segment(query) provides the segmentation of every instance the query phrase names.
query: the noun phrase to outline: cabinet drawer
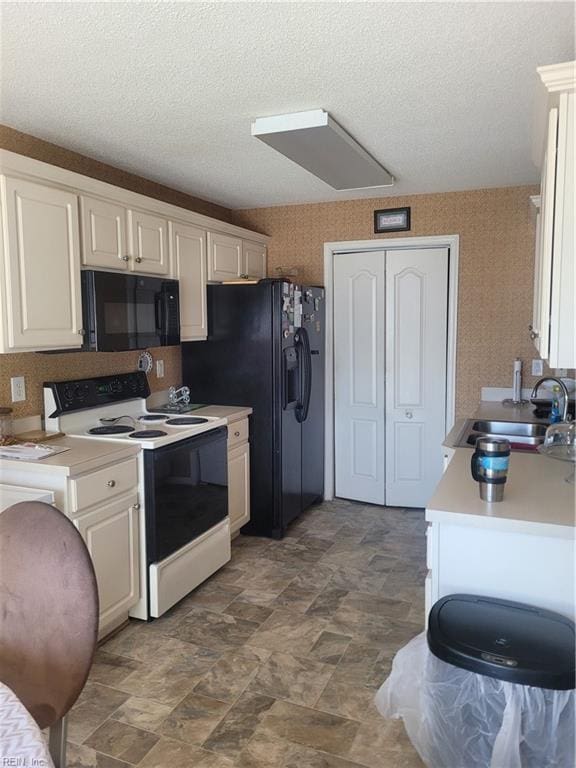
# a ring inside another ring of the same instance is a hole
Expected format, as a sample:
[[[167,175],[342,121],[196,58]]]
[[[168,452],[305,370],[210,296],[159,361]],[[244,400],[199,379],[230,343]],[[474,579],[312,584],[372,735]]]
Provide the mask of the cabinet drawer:
[[[228,449],[247,441],[249,437],[249,423],[247,418],[228,425]]]
[[[116,465],[110,466],[70,481],[70,494],[72,509],[77,511],[108,500],[127,492],[137,486],[137,460],[133,458]]]

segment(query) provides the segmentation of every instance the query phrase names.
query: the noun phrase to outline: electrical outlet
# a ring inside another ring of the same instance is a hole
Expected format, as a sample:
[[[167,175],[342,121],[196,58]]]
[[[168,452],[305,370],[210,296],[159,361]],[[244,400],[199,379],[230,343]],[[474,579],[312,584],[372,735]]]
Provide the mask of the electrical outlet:
[[[23,376],[17,377],[12,377],[10,381],[11,383],[11,392],[12,402],[20,402],[25,400],[26,398],[25,380]]]
[[[157,378],[163,378],[165,374],[164,369],[164,361],[162,360],[157,360],[156,363],[156,374]]]
[[[533,376],[543,376],[543,360],[539,359],[533,359],[532,364],[531,371]]]

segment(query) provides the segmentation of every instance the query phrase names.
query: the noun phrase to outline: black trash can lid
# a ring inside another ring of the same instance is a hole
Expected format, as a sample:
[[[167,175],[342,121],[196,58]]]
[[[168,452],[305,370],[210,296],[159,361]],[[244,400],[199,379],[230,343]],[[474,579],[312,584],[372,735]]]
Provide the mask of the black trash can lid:
[[[457,667],[509,682],[557,690],[570,690],[575,688],[575,623],[563,615],[520,603],[487,597],[463,594],[455,594],[440,599],[430,611],[427,638],[430,651],[437,657]]]

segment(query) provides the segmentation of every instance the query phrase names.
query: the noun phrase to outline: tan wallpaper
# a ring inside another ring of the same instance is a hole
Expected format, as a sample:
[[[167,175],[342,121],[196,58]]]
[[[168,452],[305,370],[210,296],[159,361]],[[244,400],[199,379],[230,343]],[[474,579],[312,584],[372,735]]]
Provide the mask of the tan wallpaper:
[[[511,387],[513,359],[518,355],[524,362],[524,386],[530,386],[535,380],[529,374],[531,359],[538,356],[528,336],[527,327],[531,320],[533,287],[534,227],[529,196],[538,192],[537,187],[518,187],[390,198],[379,198],[317,204],[271,207],[234,212],[234,222],[272,236],[269,245],[269,275],[278,265],[299,267],[302,282],[323,284],[323,246],[325,242],[409,236],[460,234],[460,246],[457,367],[457,415],[468,415],[479,401],[481,386]],[[377,209],[411,206],[412,226],[410,233],[373,234],[373,211]]]
[[[44,381],[72,379],[108,375],[136,370],[139,351],[114,353],[74,352],[59,354],[25,353],[0,354],[0,406],[12,406],[14,418],[41,414],[43,410],[43,397],[42,386]],[[159,359],[165,360],[165,376],[159,380],[155,374],[155,365],[148,378],[152,392],[166,389],[171,385],[181,385],[181,358],[179,346],[154,348],[149,350],[155,361]],[[25,376],[26,400],[21,403],[11,403],[10,379],[13,376]]]
[[[152,198],[228,222],[231,220],[231,211],[227,208],[173,189],[67,149],[18,131],[8,126],[0,125],[0,148],[20,154],[121,187]]]

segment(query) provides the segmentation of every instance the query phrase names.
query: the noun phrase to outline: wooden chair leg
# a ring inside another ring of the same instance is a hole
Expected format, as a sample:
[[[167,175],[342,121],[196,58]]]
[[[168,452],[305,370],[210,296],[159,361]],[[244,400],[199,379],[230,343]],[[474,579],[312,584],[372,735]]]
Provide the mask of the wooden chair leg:
[[[49,729],[49,751],[55,768],[66,768],[66,751],[67,729],[67,718],[63,717]]]

